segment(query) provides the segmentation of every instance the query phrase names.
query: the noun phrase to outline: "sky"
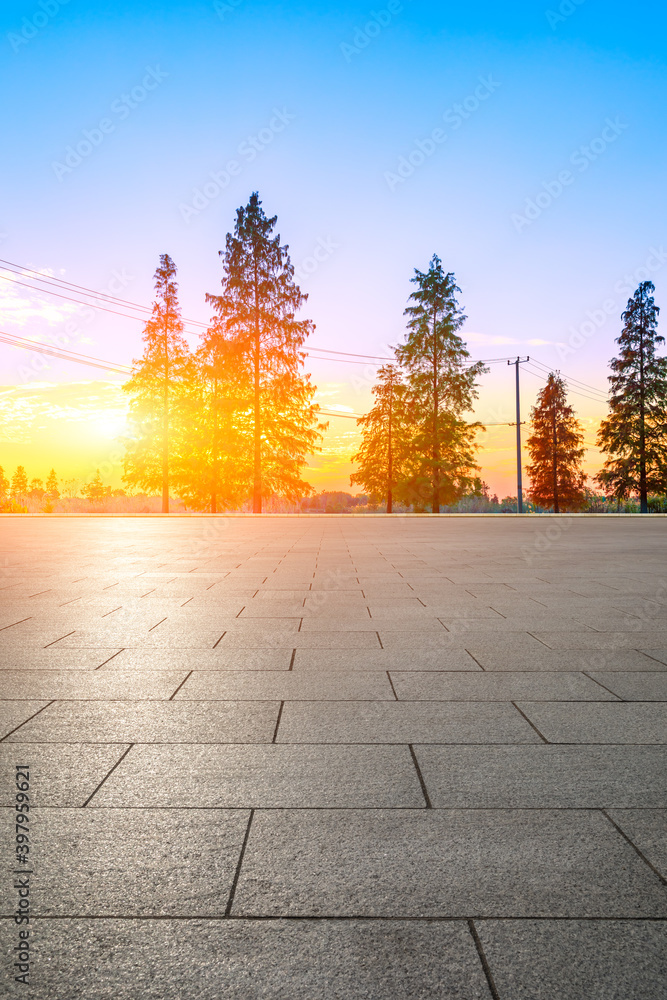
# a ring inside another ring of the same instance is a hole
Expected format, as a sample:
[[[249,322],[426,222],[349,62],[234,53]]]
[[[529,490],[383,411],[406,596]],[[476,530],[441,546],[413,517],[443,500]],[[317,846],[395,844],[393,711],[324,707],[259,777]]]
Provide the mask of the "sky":
[[[615,0],[541,0],[467,5],[425,0],[285,4],[246,0],[189,3],[146,0],[29,0],[0,6],[3,156],[0,259],[148,305],[159,255],[168,252],[177,263],[183,313],[199,322],[210,319],[204,296],[219,289],[221,250],[237,209],[257,189],[289,250],[308,300],[303,316],[317,323],[311,346],[383,357],[405,336],[404,311],[415,267],[425,271],[434,252],[457,277],[467,321],[462,332],[473,358],[531,356],[545,368],[526,367],[522,375],[522,418],[527,417],[548,368],[564,372],[586,433],[588,472],[598,471],[602,460],[594,445],[622,310],[640,280],[653,279],[659,306],[667,283],[667,243],[665,199],[666,9],[656,2],[638,0],[630,11]],[[89,479],[100,466],[106,482],[119,485],[123,452],[117,442],[126,403],[121,376],[0,345],[0,462],[9,472],[20,460],[30,475],[44,476],[56,461],[61,477]],[[0,330],[126,365],[141,354],[141,323],[35,292],[0,278]],[[516,493],[515,441],[514,420],[514,369],[501,362],[482,378],[474,417],[488,423],[479,457],[483,477],[499,495]],[[371,404],[374,365],[308,358],[307,364],[326,410],[363,414]],[[321,451],[303,474],[316,488],[348,489],[357,437],[355,420],[333,417]]]

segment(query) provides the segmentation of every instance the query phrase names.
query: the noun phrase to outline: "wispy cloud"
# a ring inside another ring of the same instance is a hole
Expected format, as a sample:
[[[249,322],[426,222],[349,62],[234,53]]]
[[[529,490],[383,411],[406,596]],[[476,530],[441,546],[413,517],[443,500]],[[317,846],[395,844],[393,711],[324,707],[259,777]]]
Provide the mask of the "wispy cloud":
[[[30,322],[41,321],[52,327],[60,324],[77,312],[80,307],[74,303],[55,303],[36,290],[34,292],[17,284],[12,280],[3,280],[8,273],[0,270],[0,327],[24,327]],[[40,273],[47,277],[53,277],[54,273],[51,269],[43,269]],[[25,274],[11,276],[20,280],[29,280],[30,275]]]
[[[471,343],[486,346],[556,346],[555,342],[538,338],[522,339],[465,331],[463,335],[465,340]]]

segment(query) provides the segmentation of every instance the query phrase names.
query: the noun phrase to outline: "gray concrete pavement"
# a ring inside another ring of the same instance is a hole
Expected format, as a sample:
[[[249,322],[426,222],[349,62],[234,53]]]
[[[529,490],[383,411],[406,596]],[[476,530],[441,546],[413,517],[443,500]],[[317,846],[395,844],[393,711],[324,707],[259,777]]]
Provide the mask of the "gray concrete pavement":
[[[667,712],[667,522],[661,518],[358,518],[356,517],[0,518],[4,556],[0,571],[0,803],[5,878],[1,887],[2,995],[44,1000],[178,1000],[186,996],[243,1000],[432,1000],[657,1000],[664,995],[667,954]],[[13,983],[16,891],[12,886],[15,764],[30,765],[32,870],[31,986]]]

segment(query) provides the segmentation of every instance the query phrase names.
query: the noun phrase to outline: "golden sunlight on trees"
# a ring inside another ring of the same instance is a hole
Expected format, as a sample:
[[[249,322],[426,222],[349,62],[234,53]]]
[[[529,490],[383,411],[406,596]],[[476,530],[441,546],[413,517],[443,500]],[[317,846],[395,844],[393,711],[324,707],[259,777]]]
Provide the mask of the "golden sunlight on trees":
[[[191,391],[194,378],[194,365],[187,345],[182,335],[183,329],[175,279],[176,268],[169,255],[163,254],[155,276],[156,296],[151,317],[144,329],[144,353],[124,389],[131,395],[130,422],[137,436],[129,443],[125,463],[124,482],[151,490],[162,488],[162,513],[169,513],[170,450],[173,446],[177,456],[187,449],[182,439],[187,427],[185,416],[186,402]],[[172,443],[172,434],[177,440]]]
[[[286,246],[281,245],[279,235],[272,236],[278,217],[267,218],[257,193],[253,193],[246,208],[238,208],[234,232],[227,235],[226,250],[219,252],[223,262],[222,295],[207,295],[207,300],[216,312],[207,341],[215,355],[226,342],[236,354],[242,380],[249,397],[245,402],[252,428],[252,492],[254,513],[262,513],[262,495],[276,494],[295,500],[310,491],[299,477],[307,455],[316,448],[324,425],[318,424],[317,410],[312,401],[315,388],[302,370],[303,356],[300,349],[315,327],[311,320],[297,320],[296,314],[308,298],[294,282],[294,271]]]
[[[223,263],[222,294],[205,296],[215,314],[198,350],[192,353],[185,341],[175,279],[176,268],[169,255],[162,255],[155,277],[156,296],[152,315],[144,330],[144,353],[125,388],[131,398],[130,415],[133,437],[127,443],[124,482],[150,490],[162,489],[163,512],[169,512],[169,485],[188,505],[213,512],[241,506],[251,495],[254,512],[261,513],[263,498],[278,497],[295,502],[313,491],[300,475],[308,454],[316,450],[326,425],[318,421],[318,408],[313,402],[315,388],[303,370],[302,346],[314,327],[312,321],[295,318],[307,298],[294,282],[294,272],[287,249],[273,232],[278,218],[267,218],[256,192],[245,207],[238,208],[234,232],[227,235],[226,250],[219,253]]]
[[[393,513],[393,497],[398,485],[400,495],[404,483],[409,451],[410,435],[410,423],[406,397],[406,389],[400,369],[395,365],[384,365],[378,371],[378,381],[372,391],[376,401],[369,413],[356,421],[362,432],[362,441],[358,452],[351,460],[359,464],[359,468],[351,477],[351,484],[359,484],[370,495],[371,503],[375,504],[386,498],[387,513]]]

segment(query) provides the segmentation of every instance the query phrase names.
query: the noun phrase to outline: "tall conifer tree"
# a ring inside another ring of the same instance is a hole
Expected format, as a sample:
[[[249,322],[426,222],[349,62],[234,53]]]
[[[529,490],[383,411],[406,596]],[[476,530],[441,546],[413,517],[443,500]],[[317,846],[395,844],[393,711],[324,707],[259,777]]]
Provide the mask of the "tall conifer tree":
[[[9,497],[10,483],[4,473],[4,469],[0,466],[0,504],[6,503]]]
[[[356,421],[362,432],[362,440],[358,452],[351,460],[359,464],[359,468],[351,477],[351,485],[358,484],[375,499],[386,499],[387,513],[393,513],[394,498],[403,485],[404,473],[409,437],[406,403],[406,391],[401,372],[395,365],[388,364],[378,369],[378,381],[372,391],[376,401],[371,411]]]
[[[530,495],[533,502],[544,507],[552,507],[555,513],[565,510],[575,510],[581,507],[584,501],[585,476],[581,468],[584,453],[582,428],[572,407],[568,405],[565,383],[559,374],[551,373],[544,388],[540,391],[537,402],[530,413],[533,431],[527,442],[531,463],[527,468],[531,483]]]
[[[54,501],[60,499],[60,492],[58,482],[58,478],[54,468],[52,467],[46,481],[46,494],[49,499]]]
[[[302,347],[315,325],[309,320],[297,320],[296,315],[308,298],[294,282],[294,270],[286,245],[281,245],[279,234],[273,235],[278,217],[266,217],[256,191],[246,206],[238,209],[234,232],[227,235],[226,250],[220,252],[223,263],[222,295],[207,295],[207,301],[214,306],[217,316],[248,366],[252,402],[253,468],[252,492],[254,513],[262,513],[262,496],[274,491],[293,499],[309,490],[299,477],[307,453],[317,447],[323,425],[317,424],[317,408],[312,401],[314,388],[301,370],[303,362]]]
[[[11,496],[14,501],[21,504],[25,504],[27,498],[28,488],[28,481],[25,468],[21,465],[18,465],[11,480]]]
[[[155,274],[155,299],[151,316],[144,329],[144,355],[136,362],[131,379],[122,387],[131,395],[130,422],[135,430],[135,437],[126,454],[124,481],[148,489],[162,489],[162,513],[169,513],[169,492],[170,464],[173,456],[178,462],[178,438],[183,432],[183,410],[186,398],[191,391],[194,372],[190,351],[183,337],[183,326],[177,292],[176,267],[169,255],[163,254]]]
[[[657,356],[656,348],[664,343],[664,337],[657,333],[659,309],[655,304],[653,294],[656,288],[649,280],[640,284],[622,315],[624,327],[616,342],[620,348],[619,355],[610,362],[612,374],[609,378],[611,389],[610,414],[601,424],[598,436],[598,444],[610,456],[596,479],[618,499],[634,494],[639,496],[641,513],[648,513],[648,493],[667,491],[667,358]]]
[[[406,372],[413,419],[415,424],[413,485],[416,497],[430,495],[432,513],[439,513],[441,504],[454,502],[472,482],[474,469],[474,437],[479,424],[469,424],[462,420],[463,413],[471,409],[477,395],[476,380],[486,369],[482,363],[468,364],[469,354],[458,332],[466,319],[455,296],[460,292],[452,273],[446,273],[438,256],[434,254],[427,272],[416,271],[412,281],[417,287],[405,312],[408,319],[406,341],[396,349],[397,359]]]

